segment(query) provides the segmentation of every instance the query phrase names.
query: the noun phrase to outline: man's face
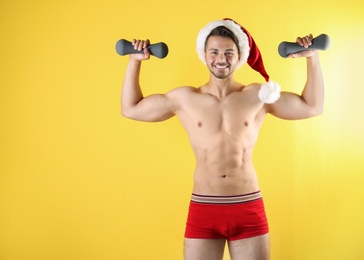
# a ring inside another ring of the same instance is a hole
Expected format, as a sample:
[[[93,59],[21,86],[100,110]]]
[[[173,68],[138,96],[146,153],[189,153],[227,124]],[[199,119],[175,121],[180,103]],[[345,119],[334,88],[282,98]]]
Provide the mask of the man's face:
[[[230,38],[218,36],[210,36],[207,42],[206,47],[205,53],[206,63],[211,73],[216,77],[220,79],[224,79],[228,77],[235,71],[239,58],[238,50],[236,44]]]

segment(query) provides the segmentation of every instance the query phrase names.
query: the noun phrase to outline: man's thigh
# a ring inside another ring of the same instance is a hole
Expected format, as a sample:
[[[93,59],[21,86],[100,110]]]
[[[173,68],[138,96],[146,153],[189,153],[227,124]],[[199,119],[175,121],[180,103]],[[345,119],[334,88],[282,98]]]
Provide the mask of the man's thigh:
[[[264,235],[258,236],[250,238],[232,241],[228,241],[228,246],[231,258],[231,260],[249,259],[250,260],[268,260],[270,256],[269,239],[269,233]]]
[[[185,238],[184,245],[184,260],[222,260],[224,252],[225,244],[225,239],[193,239]]]

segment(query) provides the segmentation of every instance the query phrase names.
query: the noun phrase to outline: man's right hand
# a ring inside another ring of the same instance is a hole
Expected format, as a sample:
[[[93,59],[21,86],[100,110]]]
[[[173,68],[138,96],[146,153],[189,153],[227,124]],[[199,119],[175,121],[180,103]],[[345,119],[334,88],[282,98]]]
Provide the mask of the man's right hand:
[[[144,53],[140,53],[130,54],[130,59],[139,60],[139,61],[148,60],[150,57],[150,53],[148,49],[146,48],[148,47],[150,43],[149,39],[145,40],[139,40],[133,39],[132,41],[132,45],[133,45],[135,50],[140,50],[138,51],[144,50]]]

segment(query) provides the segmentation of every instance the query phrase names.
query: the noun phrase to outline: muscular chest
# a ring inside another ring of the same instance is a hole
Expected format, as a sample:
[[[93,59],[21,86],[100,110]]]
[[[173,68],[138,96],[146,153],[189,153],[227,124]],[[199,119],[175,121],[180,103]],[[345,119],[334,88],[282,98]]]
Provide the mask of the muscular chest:
[[[209,95],[205,95],[195,100],[191,100],[184,110],[186,115],[185,122],[189,127],[197,128],[205,133],[223,132],[229,134],[234,134],[238,132],[245,131],[254,127],[256,115],[258,110],[258,108],[252,104],[249,100],[240,95],[232,95],[221,100],[219,100]]]

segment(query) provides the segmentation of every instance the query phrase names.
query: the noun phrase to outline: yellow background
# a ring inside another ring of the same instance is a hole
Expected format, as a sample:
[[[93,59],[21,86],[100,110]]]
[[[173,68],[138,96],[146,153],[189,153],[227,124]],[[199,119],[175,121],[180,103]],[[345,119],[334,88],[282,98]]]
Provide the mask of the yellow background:
[[[299,121],[284,121],[268,116],[256,147],[254,159],[265,201],[271,232],[271,260],[322,260],[364,260],[364,211],[363,206],[364,162],[363,82],[364,2],[360,0],[318,1],[240,1],[236,0],[184,1],[143,0],[135,1],[73,1],[27,1],[1,0],[0,5],[0,244],[0,260],[47,260],[182,259],[184,230],[195,162],[186,135],[177,119],[151,124],[132,121],[120,116],[120,89],[128,58],[117,55],[114,48],[117,39],[150,38],[152,42],[166,41],[171,52],[163,61],[154,57],[143,65],[141,81],[145,94],[164,92],[181,85],[202,85],[209,75],[195,53],[195,39],[200,28],[212,20],[228,17],[235,19],[250,31],[262,52],[266,68],[272,80],[279,82],[284,90],[300,92],[306,80],[306,61],[282,59],[276,50],[281,40],[294,41],[297,36],[326,33],[332,38],[331,49],[320,54],[326,87],[325,112],[320,117]],[[236,74],[236,79],[244,83],[263,82],[263,77],[245,65]]]

